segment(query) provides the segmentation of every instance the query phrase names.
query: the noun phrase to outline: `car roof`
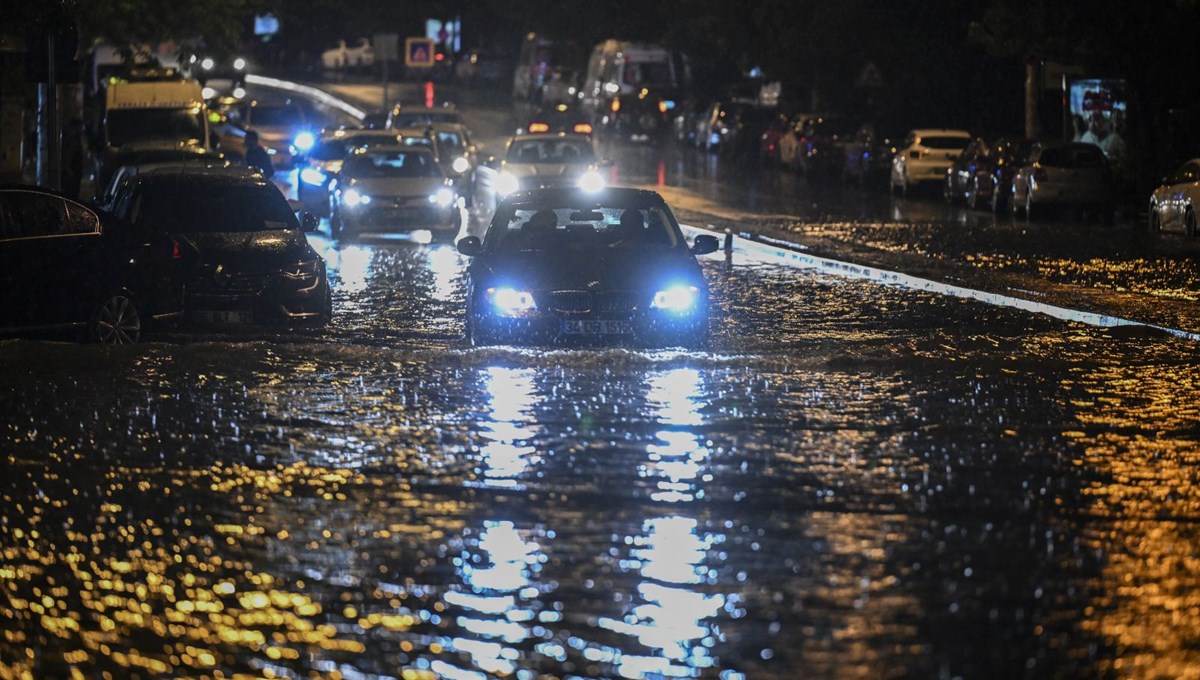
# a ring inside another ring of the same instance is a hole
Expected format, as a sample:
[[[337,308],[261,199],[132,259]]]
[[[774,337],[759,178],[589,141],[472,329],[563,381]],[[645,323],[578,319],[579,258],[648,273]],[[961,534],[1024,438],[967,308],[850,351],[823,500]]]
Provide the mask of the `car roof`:
[[[146,172],[138,173],[132,181],[141,182],[176,181],[185,180],[189,182],[206,183],[244,184],[265,185],[271,184],[261,173],[244,166],[216,167],[199,167],[191,165],[171,165],[152,169]]]
[[[956,137],[971,138],[970,133],[964,130],[958,129],[932,128],[926,129],[913,129],[909,133],[922,137],[936,136],[947,137]]]
[[[555,205],[592,205],[598,207],[635,207],[665,206],[666,202],[657,191],[620,187],[611,187],[595,192],[588,192],[575,187],[554,187],[517,192],[506,198],[503,203],[525,204],[533,208],[540,206],[551,207]]]
[[[509,144],[519,141],[538,140],[554,139],[587,142],[591,142],[591,136],[586,134],[562,132],[548,132],[546,133],[525,133],[512,136],[509,140]]]
[[[390,137],[396,137],[400,135],[400,130],[373,128],[345,128],[326,132],[320,136],[320,141],[327,141],[351,137],[363,137],[378,138],[382,139]]]

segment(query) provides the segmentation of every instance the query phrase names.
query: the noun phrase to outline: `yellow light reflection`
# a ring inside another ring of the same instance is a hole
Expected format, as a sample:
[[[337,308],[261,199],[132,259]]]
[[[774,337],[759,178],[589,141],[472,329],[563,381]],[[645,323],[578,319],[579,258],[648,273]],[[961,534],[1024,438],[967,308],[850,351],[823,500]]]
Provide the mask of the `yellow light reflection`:
[[[363,246],[354,245],[338,250],[330,247],[324,255],[330,274],[336,273],[340,282],[339,288],[345,292],[351,294],[358,293],[366,289],[368,276],[370,272],[370,264],[371,250]]]

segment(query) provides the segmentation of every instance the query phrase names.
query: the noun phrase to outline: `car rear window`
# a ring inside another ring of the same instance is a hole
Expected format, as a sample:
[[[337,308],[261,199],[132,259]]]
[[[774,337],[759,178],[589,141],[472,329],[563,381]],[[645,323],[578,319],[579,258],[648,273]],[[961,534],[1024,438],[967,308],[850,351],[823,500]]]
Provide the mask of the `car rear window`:
[[[272,185],[231,182],[203,182],[182,178],[178,181],[160,182],[148,182],[143,185],[138,203],[131,211],[130,217],[136,225],[159,231],[173,233],[204,232],[245,232],[298,229],[299,222],[279,189]]]
[[[931,149],[941,149],[945,150],[964,149],[970,144],[970,138],[964,137],[936,136],[921,137],[920,144]]]

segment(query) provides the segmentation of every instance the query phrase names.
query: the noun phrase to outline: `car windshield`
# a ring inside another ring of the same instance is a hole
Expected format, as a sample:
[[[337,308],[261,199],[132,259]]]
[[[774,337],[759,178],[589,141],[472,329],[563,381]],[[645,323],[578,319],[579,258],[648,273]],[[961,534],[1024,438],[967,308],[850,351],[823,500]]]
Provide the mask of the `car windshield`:
[[[486,235],[489,250],[502,252],[523,251],[557,251],[584,248],[627,250],[670,249],[682,242],[682,237],[669,212],[659,207],[600,207],[592,206],[549,208],[503,205]]]
[[[348,138],[337,138],[333,139],[323,140],[317,142],[309,153],[309,157],[318,161],[331,161],[343,158],[346,154],[347,148],[350,146]]]
[[[466,149],[466,144],[463,136],[456,132],[452,131],[438,131],[436,134],[439,142],[446,148],[461,150]]]
[[[305,123],[304,115],[298,107],[292,106],[256,106],[251,108],[250,126],[299,126]]]
[[[357,154],[349,160],[347,171],[350,176],[358,178],[383,177],[412,178],[437,177],[439,172],[430,154],[416,151],[377,151],[364,154]]]
[[[933,149],[954,150],[966,149],[972,139],[966,137],[935,136],[927,136],[920,139],[920,145]]]
[[[109,143],[115,146],[121,146],[128,143],[160,140],[200,142],[204,138],[201,112],[199,108],[187,109],[115,109],[108,112],[106,125]]]
[[[181,177],[172,181],[154,182],[143,185],[140,198],[130,213],[131,221],[137,226],[172,233],[209,232],[248,232],[299,229],[300,224],[279,189],[273,185],[253,183],[197,181],[193,178]]]
[[[515,140],[510,146],[506,155],[506,161],[510,163],[552,163],[556,164],[595,163],[595,157],[590,144],[586,140],[564,139]]]

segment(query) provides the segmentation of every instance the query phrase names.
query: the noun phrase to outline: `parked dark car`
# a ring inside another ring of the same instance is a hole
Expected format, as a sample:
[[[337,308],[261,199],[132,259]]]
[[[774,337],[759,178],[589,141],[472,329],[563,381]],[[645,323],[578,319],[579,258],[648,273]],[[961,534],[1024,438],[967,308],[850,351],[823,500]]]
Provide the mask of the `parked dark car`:
[[[802,136],[802,141],[797,161],[799,171],[811,181],[837,180],[841,178],[846,160],[846,148],[853,140],[860,127],[860,122],[852,117],[834,114],[810,118]]]
[[[137,342],[148,325],[178,318],[183,309],[182,272],[177,243],[165,235],[149,232],[54,192],[32,187],[9,186],[0,188],[0,310],[0,332],[11,334],[36,330],[85,329],[89,338],[102,343],[125,344]]]
[[[324,325],[332,315],[331,299],[324,260],[309,244],[304,233],[315,230],[318,220],[308,212],[299,221],[277,186],[245,168],[205,169],[181,167],[159,169],[134,176],[120,189],[113,211],[140,229],[165,235],[178,244],[186,276],[185,321],[206,325],[229,326],[295,324]]]
[[[608,189],[594,194],[576,189],[543,189],[515,194],[500,204],[483,239],[471,236],[458,241],[458,252],[474,258],[468,270],[467,333],[473,344],[508,342],[560,343],[630,343],[646,345],[704,345],[708,331],[708,289],[695,255],[717,251],[716,237],[699,235],[690,249],[669,207],[656,192],[628,189]]]
[[[943,195],[949,203],[961,202],[971,209],[988,208],[995,212],[1007,209],[1013,179],[1018,169],[1028,161],[1033,142],[1029,139],[1002,137],[989,144],[980,138],[973,139],[961,156],[948,169]]]

